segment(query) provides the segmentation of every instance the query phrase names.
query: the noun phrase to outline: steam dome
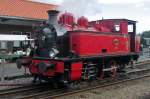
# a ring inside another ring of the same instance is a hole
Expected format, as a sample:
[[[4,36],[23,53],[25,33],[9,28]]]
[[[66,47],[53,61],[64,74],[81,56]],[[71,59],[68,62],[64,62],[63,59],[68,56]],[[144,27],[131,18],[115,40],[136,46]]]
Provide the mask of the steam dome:
[[[73,25],[74,23],[74,18],[73,14],[67,12],[63,14],[59,17],[59,23],[62,24]]]
[[[88,19],[85,17],[84,16],[80,17],[77,21],[77,24],[82,27],[88,27]]]

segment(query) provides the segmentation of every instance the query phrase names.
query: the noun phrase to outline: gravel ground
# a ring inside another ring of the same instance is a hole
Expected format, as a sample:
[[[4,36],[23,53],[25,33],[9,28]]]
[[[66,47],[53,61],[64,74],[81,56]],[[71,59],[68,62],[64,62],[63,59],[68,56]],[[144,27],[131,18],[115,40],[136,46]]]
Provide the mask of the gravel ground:
[[[114,85],[116,86],[111,86],[103,88],[102,88],[91,90],[87,92],[83,92],[72,95],[64,96],[65,97],[55,98],[56,99],[150,99],[150,77],[142,79],[136,81],[128,82],[122,84]]]
[[[19,87],[27,85],[30,85],[31,84],[33,79],[31,78],[21,78],[19,79],[18,79],[7,81],[0,82],[0,90],[8,89],[13,88]]]
[[[25,69],[23,67],[20,69],[17,68],[16,63],[3,63],[5,64],[0,64],[0,77],[12,76],[23,75],[25,73]],[[26,72],[29,73],[28,69]]]
[[[0,83],[0,90],[11,88],[18,87],[18,85],[16,87],[15,84],[21,84],[23,85],[31,83],[32,79],[33,78],[22,78],[11,80],[4,80],[4,77],[14,77],[22,75],[26,74],[25,73],[25,69],[24,68],[18,69],[15,63],[3,63],[5,64],[0,64],[0,80],[1,78]],[[26,72],[27,73],[29,73],[28,69]]]

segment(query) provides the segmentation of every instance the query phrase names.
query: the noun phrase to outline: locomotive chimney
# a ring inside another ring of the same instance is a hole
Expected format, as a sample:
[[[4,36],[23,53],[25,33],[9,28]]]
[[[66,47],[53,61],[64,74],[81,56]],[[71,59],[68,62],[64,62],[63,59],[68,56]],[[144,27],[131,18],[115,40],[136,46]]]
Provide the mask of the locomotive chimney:
[[[57,10],[49,10],[47,11],[48,15],[48,23],[54,26],[56,30],[58,36],[63,35],[64,34],[66,30],[63,29],[62,26],[59,25],[57,19],[57,15],[58,17],[59,11]]]
[[[53,24],[51,25],[57,26],[58,22],[57,23],[57,18],[59,11],[55,10],[49,10],[47,11],[48,13],[48,23]]]

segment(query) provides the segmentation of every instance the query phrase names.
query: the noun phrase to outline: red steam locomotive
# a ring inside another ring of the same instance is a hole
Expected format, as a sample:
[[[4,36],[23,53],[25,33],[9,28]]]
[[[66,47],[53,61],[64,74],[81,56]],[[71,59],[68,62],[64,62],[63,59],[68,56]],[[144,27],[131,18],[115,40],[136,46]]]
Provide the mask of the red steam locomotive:
[[[114,77],[123,72],[124,72],[124,68],[129,62],[134,61],[138,59],[139,55],[140,40],[136,36],[136,21],[125,19],[105,19],[89,22],[87,18],[83,17],[78,18],[76,23],[74,16],[70,13],[59,14],[58,11],[53,10],[48,12],[49,18],[48,23],[45,23],[39,26],[35,27],[35,45],[31,52],[30,56],[20,58],[17,62],[18,65],[22,65],[28,67],[30,72],[34,77],[47,80],[51,80],[57,83],[70,83],[75,81],[90,80],[98,79],[98,78],[102,79],[108,76]]]

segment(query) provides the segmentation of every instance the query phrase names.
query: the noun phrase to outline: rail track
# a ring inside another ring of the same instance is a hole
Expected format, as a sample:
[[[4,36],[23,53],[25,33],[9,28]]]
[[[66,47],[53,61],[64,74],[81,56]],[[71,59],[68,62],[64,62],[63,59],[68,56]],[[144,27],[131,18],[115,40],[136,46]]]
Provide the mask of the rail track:
[[[70,89],[66,90],[67,89],[58,89],[57,91],[57,89],[53,91],[53,90],[40,93],[33,94],[29,96],[25,96],[18,98],[15,99],[51,99],[59,97],[62,97],[67,95],[71,95],[77,93],[83,92],[95,89],[100,88],[111,86],[122,83],[126,82],[133,81],[144,78],[149,77],[150,77],[150,73],[148,74],[147,74],[140,76],[136,77],[128,78],[122,80],[112,79],[108,79],[105,81],[101,82],[101,85],[100,83],[95,85],[91,87],[85,87],[77,89],[72,89],[74,90]],[[150,69],[148,70],[149,72],[150,70]],[[139,72],[138,70],[137,72]],[[142,72],[141,70],[140,72]],[[133,74],[132,72],[131,74]]]
[[[115,83],[109,83],[102,85],[98,85],[96,86],[83,89],[72,91],[71,91],[64,93],[52,95],[48,94],[50,95],[47,95],[47,97],[42,97],[42,99],[51,99],[61,97],[68,95],[77,94],[75,93],[85,92],[90,90],[99,89],[97,88],[102,88],[115,85],[127,82],[132,81],[133,81],[144,78],[149,77],[150,77],[150,74],[146,75],[145,75],[138,77],[132,78],[124,80],[113,82]],[[39,99],[40,99],[40,98],[39,97]]]
[[[147,77],[150,77],[150,68],[144,68],[144,65],[143,68],[140,67],[141,65],[150,64],[150,61],[145,61],[143,62],[137,63],[134,65],[141,68],[134,71],[128,72],[126,73],[128,73],[128,77],[124,79],[121,80],[115,79],[100,81],[102,83],[99,83],[91,87],[87,87],[75,89],[71,89],[61,88],[63,89],[48,88],[48,84],[43,86],[44,85],[36,86],[28,86],[16,88],[8,90],[2,91],[0,91],[0,99],[10,99],[11,96],[11,99],[48,99],[60,97],[67,95],[73,94],[81,92],[88,91],[94,89],[110,86],[114,86],[113,85],[125,82],[136,80]]]
[[[47,88],[51,88],[50,87],[48,83],[44,83],[40,84],[33,84],[27,85],[20,87],[18,87],[10,89],[0,90],[0,99],[11,99],[7,97],[10,96],[8,97],[19,96],[21,94],[25,94],[27,91],[28,93],[35,92],[41,92],[39,91],[47,89],[48,90]]]

